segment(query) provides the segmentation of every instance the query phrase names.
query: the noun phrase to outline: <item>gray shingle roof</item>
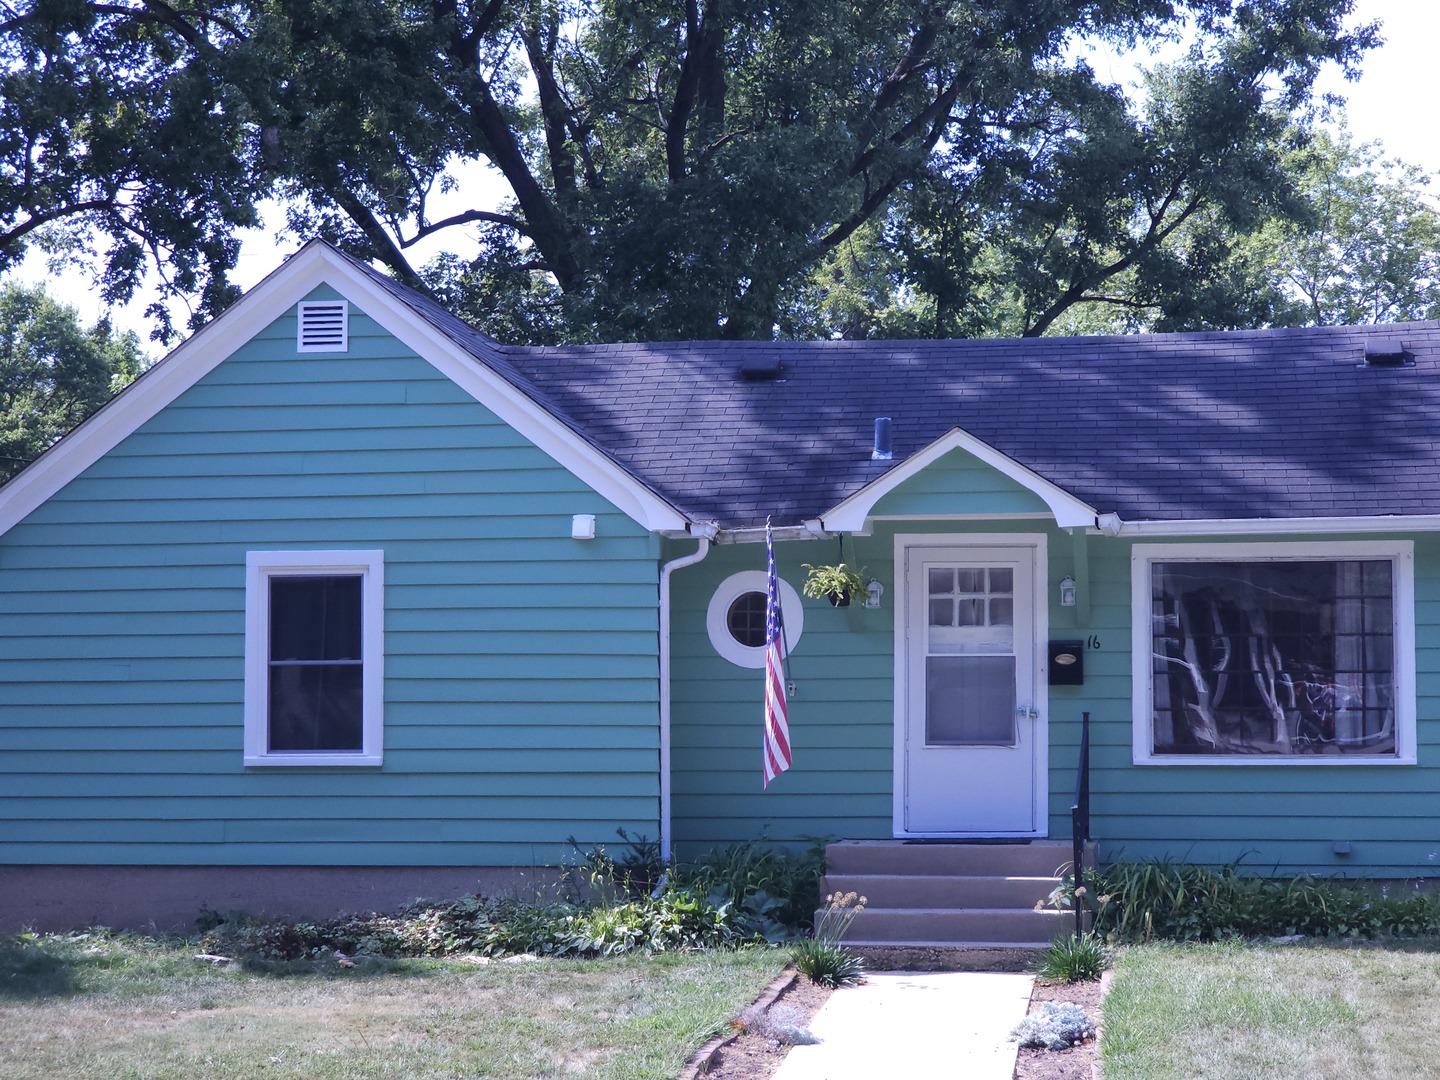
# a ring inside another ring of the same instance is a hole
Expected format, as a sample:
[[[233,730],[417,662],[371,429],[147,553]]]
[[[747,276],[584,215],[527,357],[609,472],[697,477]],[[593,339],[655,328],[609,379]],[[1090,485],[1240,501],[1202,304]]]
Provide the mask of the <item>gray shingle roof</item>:
[[[1084,501],[1127,520],[1324,517],[1440,513],[1440,323],[1120,337],[787,343],[699,342],[529,348],[500,346],[423,297],[390,283],[393,292],[477,358],[509,378],[689,516],[734,527],[812,519],[954,427],[960,427]],[[1365,366],[1364,344],[1371,336],[1400,337],[1407,350],[1405,367]],[[869,460],[876,416],[894,418],[895,462]],[[778,358],[783,366],[779,381],[743,381],[738,374],[743,358]]]
[[[513,364],[611,454],[687,512],[733,526],[817,516],[890,467],[869,461],[874,417],[894,418],[896,462],[958,426],[1102,511],[1133,519],[1267,518],[1440,513],[1440,323],[1347,327],[1099,338],[807,343],[689,343],[503,350]],[[1401,337],[1414,363],[1401,367],[1366,367],[1364,341],[1376,332]],[[780,356],[782,381],[749,383],[737,377],[741,358],[757,352]]]

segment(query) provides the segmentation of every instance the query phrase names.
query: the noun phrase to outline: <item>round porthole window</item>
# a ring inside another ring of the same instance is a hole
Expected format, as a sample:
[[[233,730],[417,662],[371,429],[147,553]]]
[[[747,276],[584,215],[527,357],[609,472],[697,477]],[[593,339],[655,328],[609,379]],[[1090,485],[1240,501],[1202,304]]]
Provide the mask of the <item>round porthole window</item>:
[[[767,577],[765,571],[751,570],[734,574],[722,581],[711,598],[707,612],[707,630],[713,646],[720,655],[738,666],[756,668],[764,667]],[[804,614],[799,594],[783,578],[778,584],[784,621],[784,632],[787,654],[793,650],[803,630]]]

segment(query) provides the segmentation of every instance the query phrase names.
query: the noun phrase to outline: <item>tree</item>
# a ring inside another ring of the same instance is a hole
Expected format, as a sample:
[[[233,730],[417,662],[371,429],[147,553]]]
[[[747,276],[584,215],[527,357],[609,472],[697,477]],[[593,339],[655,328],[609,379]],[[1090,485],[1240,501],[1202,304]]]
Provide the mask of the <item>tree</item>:
[[[178,267],[177,288],[204,269],[209,311],[226,299],[227,240],[264,194],[286,198],[294,231],[329,237],[411,283],[494,295],[501,326],[586,338],[773,335],[806,292],[806,275],[874,221],[937,268],[976,247],[937,215],[959,208],[964,223],[1010,214],[1028,228],[1030,259],[989,253],[995,274],[1026,270],[1019,299],[1034,333],[1165,248],[1180,223],[1212,204],[1233,216],[1274,172],[1267,116],[1303,105],[1322,62],[1352,65],[1375,38],[1375,28],[1344,29],[1351,0],[928,0],[838,4],[814,0],[201,0],[182,10],[156,0],[35,0],[0,23],[5,128],[24,135],[1,146],[0,241],[12,256],[42,230],[66,221],[103,230],[117,243],[107,266],[109,288],[126,288],[144,249]],[[1103,86],[1070,47],[1087,38],[1127,45],[1169,34],[1188,19],[1197,43],[1172,112],[1139,118],[1114,88]],[[514,196],[501,211],[475,206],[436,219],[430,210],[455,161],[492,163]],[[459,255],[426,274],[407,254],[422,237],[474,228],[499,272]],[[937,290],[936,318],[943,327],[960,308]]]
[[[73,307],[59,305],[40,288],[8,284],[0,287],[0,483],[6,482],[53,443],[96,410],[141,372],[146,362],[134,333],[117,333],[103,320],[87,330]]]
[[[1274,219],[1255,237],[1253,259],[1274,267],[1279,284],[1297,308],[1292,320],[1324,325],[1434,319],[1440,318],[1440,215],[1427,188],[1431,178],[1418,168],[1384,157],[1377,143],[1356,145],[1344,130],[1335,136],[1321,131],[1290,159],[1308,212],[1302,219]]]

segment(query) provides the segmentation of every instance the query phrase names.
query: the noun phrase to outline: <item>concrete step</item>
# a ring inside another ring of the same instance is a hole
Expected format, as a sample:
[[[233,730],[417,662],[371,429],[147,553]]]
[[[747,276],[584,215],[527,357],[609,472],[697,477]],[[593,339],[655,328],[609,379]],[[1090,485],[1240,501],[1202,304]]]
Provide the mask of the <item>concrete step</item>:
[[[984,971],[1023,972],[1031,970],[1044,950],[1032,944],[989,942],[894,942],[852,947],[872,971],[902,970],[919,971]]]
[[[1002,944],[1018,947],[1043,947],[1073,927],[1073,916],[1063,912],[1004,909],[908,909],[868,907],[855,918],[844,942],[852,946],[889,945],[924,943],[981,943]]]
[[[1015,908],[1030,909],[1045,901],[1061,882],[1057,877],[1026,877],[926,875],[914,874],[830,874],[822,880],[822,897],[835,893],[854,892],[866,898],[869,906],[883,908]]]
[[[1071,845],[1067,842],[1038,840],[1018,843],[996,843],[877,841],[839,841],[826,847],[827,872],[831,875],[885,875],[1037,877],[1053,877],[1071,861]]]

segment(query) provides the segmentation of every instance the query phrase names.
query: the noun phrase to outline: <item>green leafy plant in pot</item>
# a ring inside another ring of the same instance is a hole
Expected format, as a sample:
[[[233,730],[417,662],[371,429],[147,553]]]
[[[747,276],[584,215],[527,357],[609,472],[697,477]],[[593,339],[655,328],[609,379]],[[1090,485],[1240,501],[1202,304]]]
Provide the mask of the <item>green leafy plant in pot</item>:
[[[833,565],[823,565],[802,564],[808,573],[803,588],[804,595],[814,598],[827,598],[834,607],[847,607],[855,596],[863,595],[865,591],[864,572],[863,568],[857,571],[843,562]]]

